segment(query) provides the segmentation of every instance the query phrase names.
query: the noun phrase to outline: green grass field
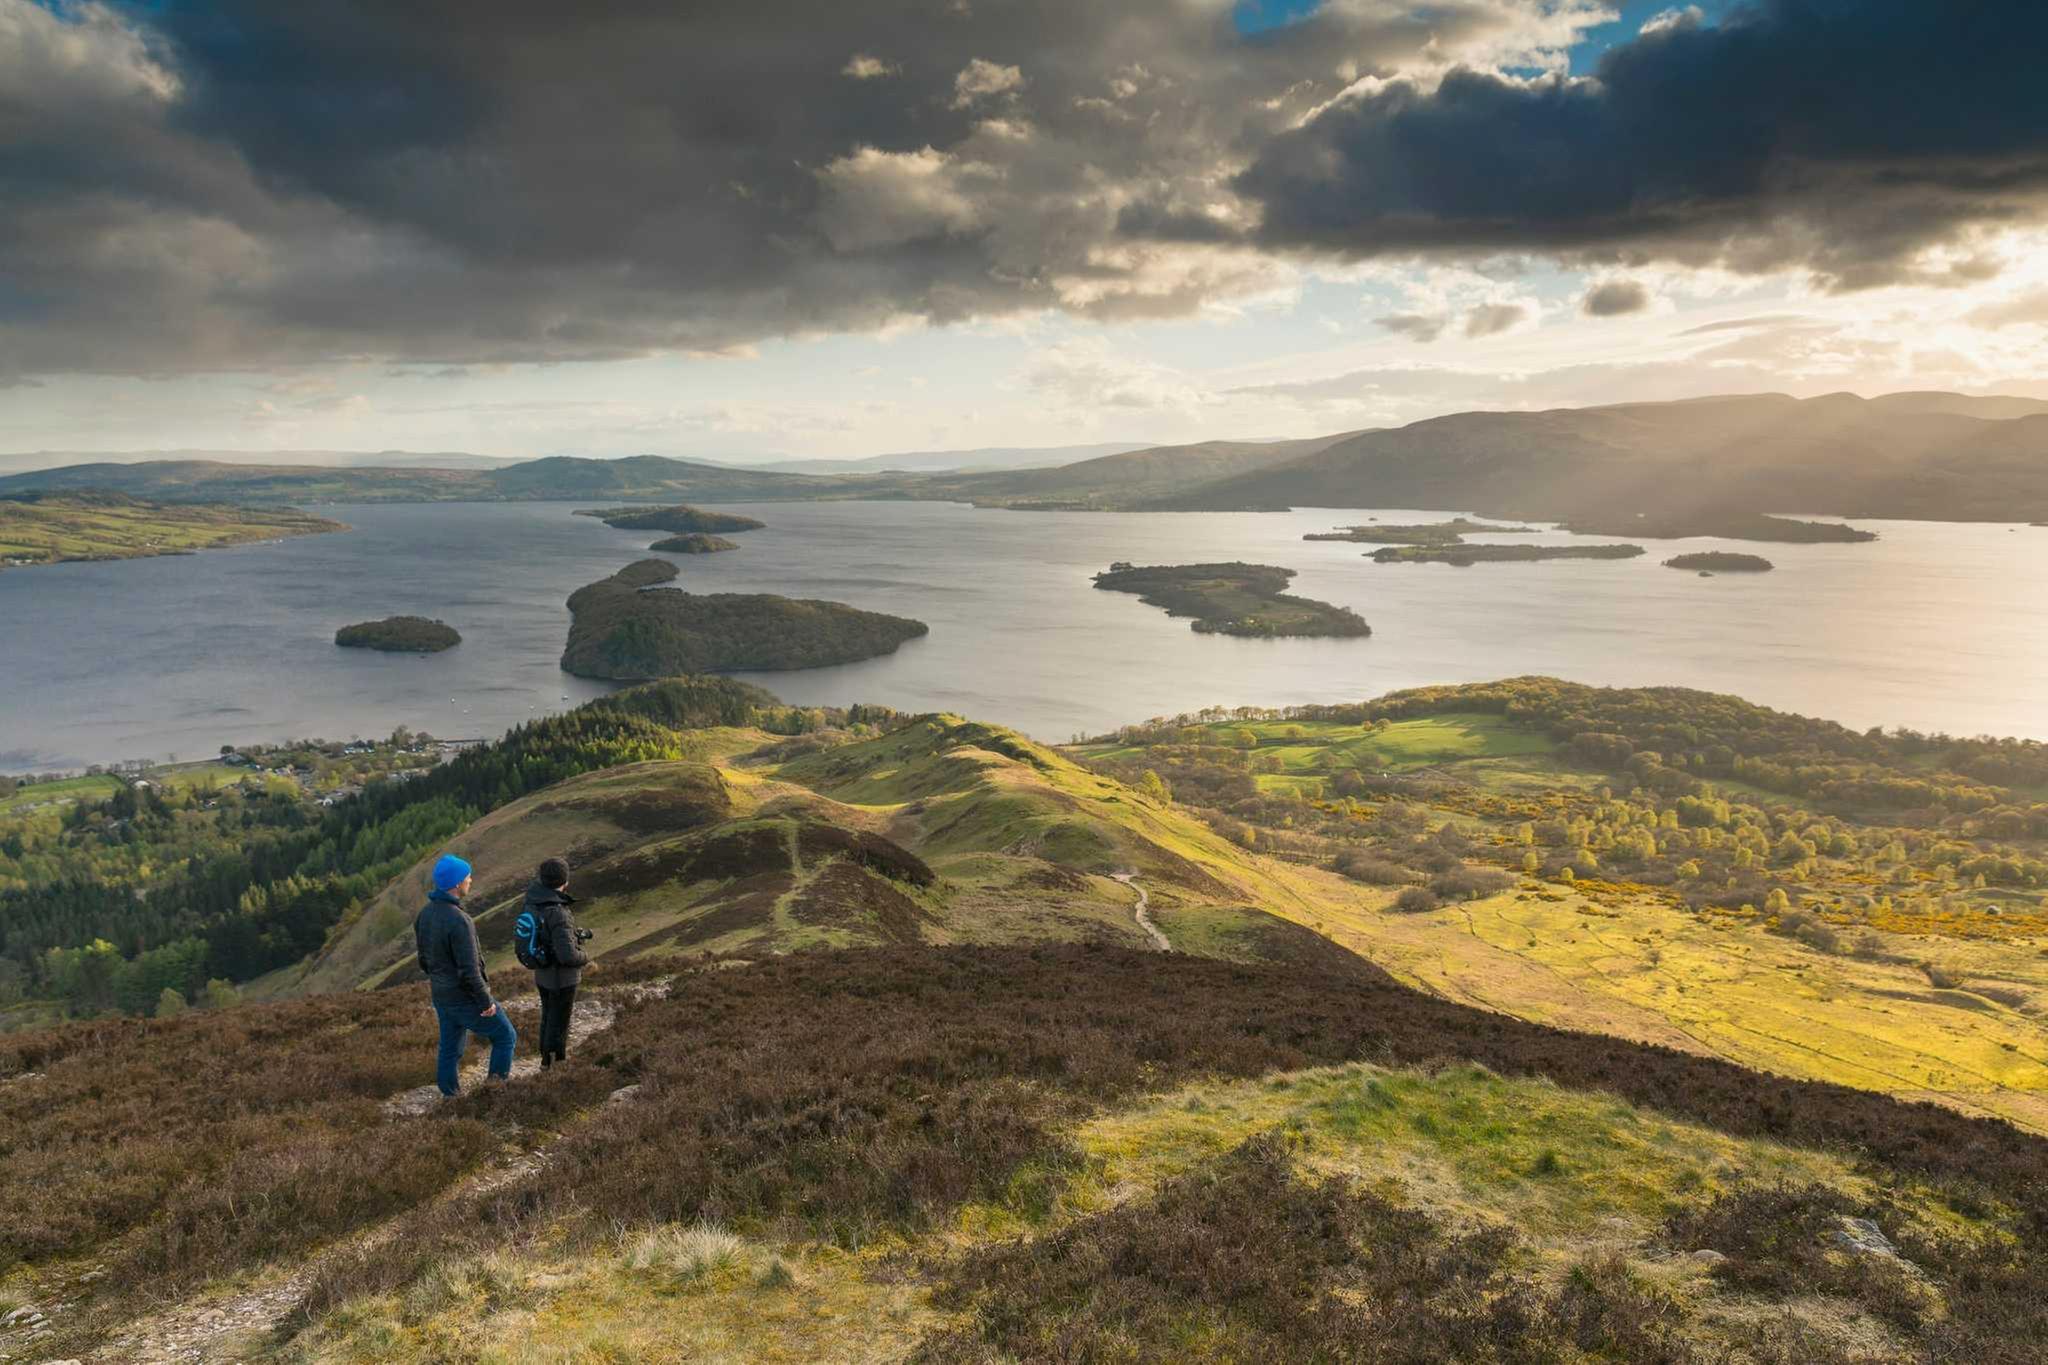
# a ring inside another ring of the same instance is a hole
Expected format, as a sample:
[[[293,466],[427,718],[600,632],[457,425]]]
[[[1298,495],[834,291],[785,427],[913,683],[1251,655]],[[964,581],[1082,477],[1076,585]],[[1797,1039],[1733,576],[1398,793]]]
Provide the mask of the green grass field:
[[[68,804],[82,799],[101,800],[121,789],[120,779],[102,774],[28,785],[20,788],[11,796],[0,797],[0,817],[21,813],[31,808],[58,803]]]
[[[51,498],[30,501],[0,500],[0,568],[74,560],[115,559],[188,552],[246,542],[348,529],[343,524],[290,509],[257,509],[208,504],[162,505],[119,499]]]

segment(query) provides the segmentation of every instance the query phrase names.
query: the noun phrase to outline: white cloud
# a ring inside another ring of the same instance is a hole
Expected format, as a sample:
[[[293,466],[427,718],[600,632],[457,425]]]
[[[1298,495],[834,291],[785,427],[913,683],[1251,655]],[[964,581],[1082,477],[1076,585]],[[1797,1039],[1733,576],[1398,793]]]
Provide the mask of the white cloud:
[[[854,54],[843,67],[841,74],[857,80],[870,80],[896,74],[899,69],[896,65],[869,54]]]
[[[1669,30],[1698,25],[1704,22],[1705,16],[1701,8],[1695,4],[1665,9],[1645,21],[1638,32],[1645,36]]]
[[[842,252],[854,252],[970,231],[982,225],[983,213],[972,194],[975,181],[989,178],[989,168],[958,160],[929,146],[914,152],[888,152],[867,146],[824,167],[817,175],[825,191],[818,224],[834,248]]]
[[[956,75],[954,83],[954,108],[964,108],[981,99],[1021,91],[1025,84],[1021,69],[1013,65],[1002,65],[976,57]]]

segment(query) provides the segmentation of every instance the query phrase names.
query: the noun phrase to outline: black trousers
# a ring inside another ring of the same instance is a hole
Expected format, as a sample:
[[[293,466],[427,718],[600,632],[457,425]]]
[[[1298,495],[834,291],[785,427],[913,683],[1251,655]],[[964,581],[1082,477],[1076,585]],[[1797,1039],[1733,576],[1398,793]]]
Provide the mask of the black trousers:
[[[539,1048],[542,1056],[562,1060],[565,1056],[570,1028],[570,1022],[577,986],[573,984],[557,988],[538,987],[541,1003]]]

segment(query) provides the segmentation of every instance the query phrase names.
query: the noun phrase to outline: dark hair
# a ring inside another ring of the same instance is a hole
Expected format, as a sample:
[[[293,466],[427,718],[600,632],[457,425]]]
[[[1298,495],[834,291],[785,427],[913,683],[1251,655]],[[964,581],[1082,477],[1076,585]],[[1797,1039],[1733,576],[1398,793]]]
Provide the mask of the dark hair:
[[[539,880],[545,885],[552,888],[559,888],[567,884],[570,870],[566,861],[558,857],[550,857],[541,863],[538,870]]]

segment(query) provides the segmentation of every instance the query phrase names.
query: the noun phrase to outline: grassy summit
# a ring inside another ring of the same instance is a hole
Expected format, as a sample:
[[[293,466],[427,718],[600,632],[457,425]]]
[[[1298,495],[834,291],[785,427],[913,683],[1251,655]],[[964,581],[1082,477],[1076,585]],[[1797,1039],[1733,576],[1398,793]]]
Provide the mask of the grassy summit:
[[[459,632],[440,621],[407,614],[343,627],[336,632],[335,642],[338,646],[367,648],[388,652],[434,653],[451,648],[462,642]]]
[[[259,508],[200,503],[160,504],[109,493],[51,494],[28,493],[0,497],[0,569],[66,561],[122,559],[186,553],[255,541],[347,530],[344,524],[288,508]]]
[[[576,515],[596,517],[617,529],[651,530],[675,533],[734,533],[763,528],[766,524],[753,518],[733,514],[710,512],[685,504],[662,507],[626,507],[577,511]]]
[[[1192,618],[1193,631],[1257,638],[1292,637],[1361,637],[1371,634],[1369,625],[1349,609],[1284,593],[1296,570],[1235,562],[1178,566],[1116,566],[1093,577],[1098,589],[1137,594],[1144,603],[1165,608],[1170,616]]]
[[[679,674],[820,667],[856,661],[887,653],[929,631],[924,623],[820,600],[793,599],[767,594],[695,594],[647,585],[676,576],[675,565],[654,560],[638,562],[614,577],[581,588],[567,600],[572,616],[562,667],[583,677],[642,680]]]

